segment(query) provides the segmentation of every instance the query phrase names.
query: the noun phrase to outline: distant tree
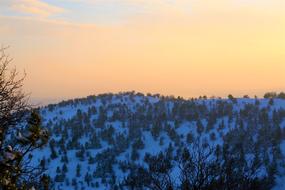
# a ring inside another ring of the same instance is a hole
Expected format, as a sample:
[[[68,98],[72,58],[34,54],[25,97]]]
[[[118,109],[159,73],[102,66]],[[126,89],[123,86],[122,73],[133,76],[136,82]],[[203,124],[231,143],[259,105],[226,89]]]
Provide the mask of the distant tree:
[[[55,142],[53,138],[51,141],[50,139],[49,145],[51,152],[51,157],[50,155],[51,159],[54,159],[58,157],[57,153],[55,149]]]
[[[131,154],[131,159],[134,161],[138,159],[139,159],[139,154],[137,150],[133,148]]]
[[[107,115],[106,110],[102,107],[104,106],[100,106],[99,109],[99,113],[96,125],[96,127],[100,128],[104,126],[105,122],[107,119]]]
[[[91,175],[87,172],[84,178],[84,179],[88,186],[89,186],[92,179]]]
[[[62,172],[65,173],[69,170],[68,169],[65,163],[64,163],[62,168]]]
[[[284,92],[280,92],[278,95],[278,98],[281,99],[285,99],[285,93]]]
[[[164,145],[164,137],[160,137],[159,140],[159,145],[162,146]]]
[[[210,137],[211,141],[215,141],[216,139],[216,135],[213,131],[210,135]]]
[[[46,161],[45,156],[40,162],[40,166],[41,166],[44,171],[46,167]]]
[[[88,158],[88,164],[94,164],[95,162],[95,158],[91,156]]]
[[[76,189],[78,184],[76,178],[73,178],[72,181],[72,187],[73,185]]]
[[[9,69],[9,65],[12,60],[5,52],[6,48],[0,48],[0,189],[14,190],[23,189],[27,189],[33,187],[40,187],[42,172],[43,167],[35,167],[29,164],[32,158],[31,154],[35,149],[39,149],[47,143],[48,137],[47,131],[41,128],[41,119],[37,111],[32,109],[32,107],[28,103],[28,96],[22,92],[22,89],[24,77],[19,77],[18,72],[14,69]]]
[[[233,95],[229,94],[228,97],[228,99],[232,101],[234,103],[238,102],[237,101],[237,100]]]
[[[64,182],[65,178],[65,175],[63,174],[57,174],[55,177],[54,181],[57,182]]]
[[[151,129],[151,133],[154,139],[155,139],[156,141],[159,136],[162,129],[161,124],[159,122],[155,122],[155,123]]]
[[[190,131],[187,135],[187,143],[188,143],[190,144],[194,142],[194,137],[192,133]]]
[[[81,146],[80,150],[79,150],[75,153],[77,158],[79,158],[80,161],[84,161],[85,155],[85,150],[84,146]]]
[[[60,167],[58,166],[56,170],[57,175],[58,174],[61,173]]]
[[[268,92],[264,94],[264,98],[268,99],[269,98],[276,98],[277,97],[277,93],[275,92]]]
[[[196,129],[199,135],[200,134],[204,132],[204,125],[203,124],[199,119],[196,124],[197,129],[196,127]]]
[[[77,164],[76,169],[76,177],[80,177],[81,175],[81,165],[79,164]]]
[[[134,141],[133,145],[132,145],[134,149],[143,149],[144,148],[144,144],[141,138],[138,138],[138,139]]]

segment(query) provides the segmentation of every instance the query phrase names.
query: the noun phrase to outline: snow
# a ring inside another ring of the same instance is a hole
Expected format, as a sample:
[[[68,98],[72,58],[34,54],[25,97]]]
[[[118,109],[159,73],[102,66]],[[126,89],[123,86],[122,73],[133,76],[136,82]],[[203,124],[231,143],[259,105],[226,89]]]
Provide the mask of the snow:
[[[89,110],[88,109],[94,106],[98,110],[103,104],[101,100],[97,99],[93,102],[88,104],[78,104],[74,105],[70,104],[63,106],[55,106],[54,111],[49,111],[48,106],[41,109],[42,116],[44,120],[44,125],[47,125],[49,121],[57,122],[57,121],[70,119],[75,116],[78,109],[85,113]],[[168,136],[164,133],[155,141],[150,132],[143,131],[143,138],[145,145],[143,149],[139,151],[140,157],[143,158],[146,153],[154,155],[167,148],[171,141]],[[88,164],[88,160],[84,161],[80,161],[75,157],[76,150],[68,150],[67,154],[69,161],[67,165],[68,166],[68,170],[66,178],[69,178],[71,184],[71,179],[76,178],[76,167],[79,162],[81,166],[81,171],[88,171],[91,175],[96,169],[96,164],[92,165]],[[122,96],[112,96],[112,104],[125,103],[130,110],[135,111],[135,104],[142,104],[146,99],[151,104],[159,103],[160,99],[159,97],[147,96],[143,97],[137,96],[132,100],[129,96],[126,95]],[[209,140],[211,132],[215,134],[216,140],[211,143],[215,145],[224,143],[220,135],[220,133],[226,134],[234,124],[233,124],[227,128],[221,129],[219,132],[218,126],[223,120],[226,125],[228,123],[228,119],[227,117],[219,119],[213,129],[207,134],[201,137]],[[196,123],[185,121],[175,130],[179,135],[183,135],[185,140],[188,133],[191,132],[194,136],[198,136],[196,129]],[[55,177],[57,167],[61,168],[63,164],[60,160],[61,156],[49,162],[47,172],[52,178]],[[240,98],[234,106],[234,111],[240,111],[247,104],[254,104],[256,100],[252,99]],[[34,153],[34,158],[35,162],[44,157],[48,159],[50,155],[50,150],[48,146],[47,147]],[[107,122],[108,126],[109,124],[114,127],[116,134],[126,134],[128,130],[122,127],[122,122],[118,121]],[[285,176],[276,176],[276,186],[272,189],[277,190],[285,189]],[[98,149],[92,149],[88,150],[93,157],[110,147],[107,142],[101,141],[102,148]],[[207,100],[196,100],[198,104],[205,104],[209,107],[219,101],[231,101],[224,99],[211,99]],[[274,99],[274,109],[285,109],[285,100],[279,99]],[[128,148],[125,152],[117,156],[117,161],[122,161],[126,160],[126,157],[130,157],[131,153],[131,148]],[[123,179],[127,175],[118,168],[118,165],[114,165],[113,168],[119,179]],[[268,106],[268,99],[258,99],[260,102],[260,108],[264,108]],[[79,140],[80,144],[84,144],[92,140],[88,136],[84,136]],[[64,183],[63,183],[61,184],[56,184],[56,187],[60,186],[63,190],[71,188]],[[285,141],[282,142],[281,149],[283,154],[285,155]],[[158,143],[161,136],[164,138],[164,142],[162,146]],[[169,102],[168,106],[171,111],[173,108],[173,102]],[[84,181],[84,175],[81,175],[81,177],[77,177],[78,181]],[[178,175],[175,168],[172,175]],[[61,138],[53,136],[54,140],[59,140]],[[85,190],[93,189],[93,188],[85,186]],[[141,159],[136,162],[143,164],[142,159]],[[112,112],[108,112],[108,116],[112,116]],[[285,123],[284,121],[281,127],[285,127]],[[103,186],[98,189],[106,189]],[[172,122],[171,124],[172,128],[174,126]],[[100,185],[100,187],[102,182],[98,181]],[[206,126],[203,120],[202,123]]]

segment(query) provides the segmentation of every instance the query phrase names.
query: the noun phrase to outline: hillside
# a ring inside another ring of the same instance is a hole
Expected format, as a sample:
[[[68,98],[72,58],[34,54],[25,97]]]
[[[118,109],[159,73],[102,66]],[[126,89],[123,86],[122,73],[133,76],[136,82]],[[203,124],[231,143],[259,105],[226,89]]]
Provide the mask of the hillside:
[[[40,108],[44,126],[48,129],[51,135],[48,146],[34,154],[34,163],[40,162],[42,168],[47,168],[46,172],[54,183],[53,189],[138,189],[187,189],[187,185],[196,184],[201,189],[222,187],[222,179],[226,179],[228,184],[232,184],[232,189],[243,189],[255,187],[259,189],[285,189],[282,183],[285,149],[285,99],[252,99],[248,98],[212,99],[203,98],[186,100],[181,98],[167,97],[156,95],[146,95],[139,93],[130,92],[115,94],[105,94],[66,101]],[[202,181],[200,176],[206,177]]]

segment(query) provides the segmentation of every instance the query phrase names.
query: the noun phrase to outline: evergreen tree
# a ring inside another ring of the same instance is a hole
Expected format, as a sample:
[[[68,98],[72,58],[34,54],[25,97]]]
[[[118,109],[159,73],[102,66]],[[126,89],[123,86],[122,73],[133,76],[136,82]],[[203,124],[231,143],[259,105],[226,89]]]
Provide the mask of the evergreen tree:
[[[42,167],[37,168],[31,165],[29,161],[32,159],[31,153],[36,149],[40,148],[46,144],[48,139],[48,135],[47,131],[41,128],[41,119],[36,110],[32,110],[30,105],[27,102],[27,96],[22,91],[24,77],[19,79],[16,69],[10,70],[8,66],[12,59],[9,58],[5,52],[6,48],[1,48],[0,51],[0,188],[10,190],[26,189],[40,186],[38,185],[41,181],[42,171]],[[26,124],[26,126],[22,128],[22,124]]]

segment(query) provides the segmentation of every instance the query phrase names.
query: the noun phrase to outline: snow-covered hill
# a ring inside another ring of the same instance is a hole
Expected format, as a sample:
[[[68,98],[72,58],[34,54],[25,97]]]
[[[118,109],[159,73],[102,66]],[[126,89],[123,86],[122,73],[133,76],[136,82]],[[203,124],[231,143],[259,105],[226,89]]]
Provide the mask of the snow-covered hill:
[[[232,156],[243,156],[248,165],[252,164],[257,158],[261,164],[254,172],[255,177],[268,179],[275,183],[269,187],[276,189],[285,189],[283,169],[285,150],[285,99],[252,99],[248,98],[234,99],[197,99],[185,100],[181,98],[165,97],[158,95],[144,95],[140,93],[129,92],[117,94],[107,94],[66,101],[40,108],[44,126],[48,128],[51,135],[49,143],[46,147],[34,154],[34,162],[39,162],[41,166],[47,169],[46,173],[50,176],[53,182],[53,189],[128,189],[128,179],[132,179],[137,168],[142,167],[147,170],[150,165],[148,158],[159,154],[161,152],[165,157],[167,152],[171,152],[169,159],[173,166],[169,170],[174,187],[180,188],[181,172],[178,165],[181,152],[184,148],[188,148],[190,152],[196,150],[193,144],[206,151],[214,149],[213,157],[217,158],[216,150],[221,150],[223,155],[228,150]],[[243,172],[247,166],[243,166]],[[144,185],[142,189],[148,189]]]

